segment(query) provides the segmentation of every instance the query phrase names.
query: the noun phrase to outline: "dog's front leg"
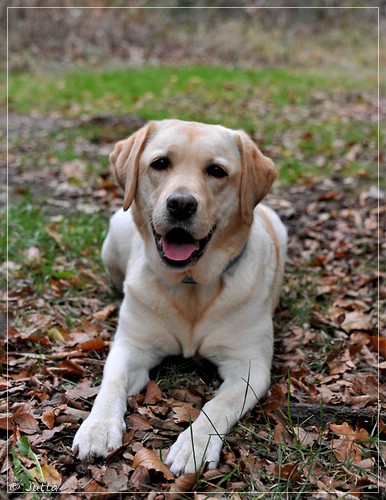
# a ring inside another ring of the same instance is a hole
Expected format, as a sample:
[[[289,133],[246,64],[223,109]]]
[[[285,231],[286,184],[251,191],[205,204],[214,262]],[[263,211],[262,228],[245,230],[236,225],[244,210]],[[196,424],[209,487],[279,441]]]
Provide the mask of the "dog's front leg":
[[[253,408],[259,398],[263,396],[268,389],[270,381],[270,354],[267,358],[236,360],[227,360],[219,364],[219,371],[224,381],[215,397],[205,405],[196,421],[180,435],[168,454],[166,464],[170,466],[170,470],[176,475],[186,472],[193,472],[201,469],[206,462],[211,470],[217,466],[223,444],[223,438],[231,428],[249,409]]]
[[[95,456],[105,457],[109,451],[118,447],[122,444],[122,437],[125,430],[124,416],[126,409],[128,395],[137,394],[145,387],[149,379],[149,370],[158,363],[159,359],[152,352],[141,350],[133,346],[125,338],[119,338],[119,329],[117,335],[106,361],[101,387],[90,414],[82,424],[75,436],[72,449],[76,452],[81,460]]]

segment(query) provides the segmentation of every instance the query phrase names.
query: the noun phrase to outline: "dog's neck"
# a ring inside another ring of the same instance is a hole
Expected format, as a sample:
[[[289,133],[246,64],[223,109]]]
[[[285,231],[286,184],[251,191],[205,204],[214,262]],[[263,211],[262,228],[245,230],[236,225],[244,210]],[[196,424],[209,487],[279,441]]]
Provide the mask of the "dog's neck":
[[[244,253],[247,245],[247,242],[246,242],[239,253],[231,259],[225,267],[221,275],[222,276],[226,273],[240,260]],[[189,275],[187,275],[183,278],[182,283],[187,284],[192,284],[194,285],[199,284]]]

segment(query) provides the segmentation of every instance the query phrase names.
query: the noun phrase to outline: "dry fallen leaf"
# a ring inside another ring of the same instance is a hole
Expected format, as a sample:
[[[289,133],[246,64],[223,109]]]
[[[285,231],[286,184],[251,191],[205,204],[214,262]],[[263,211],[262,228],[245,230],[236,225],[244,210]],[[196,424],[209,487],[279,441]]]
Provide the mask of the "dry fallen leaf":
[[[301,427],[294,426],[294,431],[297,438],[300,444],[304,446],[309,446],[311,447],[314,443],[318,441],[320,436],[317,432],[313,432],[309,431],[306,430]]]
[[[379,349],[379,354],[384,358],[386,358],[386,338],[377,336],[371,336],[370,339],[370,343],[374,351],[378,351]]]
[[[133,487],[143,489],[144,485],[147,485],[150,479],[149,476],[149,472],[146,468],[142,466],[138,466],[134,471],[130,478],[130,485],[131,489]]]
[[[174,479],[174,476],[160,459],[156,452],[154,450],[145,448],[141,448],[134,456],[133,464],[133,468],[136,469],[140,466],[145,468],[147,470],[154,470],[163,474],[166,480],[170,480]]]
[[[196,474],[192,473],[184,473],[175,479],[175,482],[171,486],[169,491],[171,499],[177,499],[182,497],[177,493],[182,493],[194,491],[194,488],[197,482],[197,478]],[[169,499],[169,493],[168,496]]]
[[[27,261],[30,262],[34,262],[32,261],[39,262],[41,261],[41,253],[39,248],[35,246],[30,246],[25,252],[25,256]]]
[[[57,363],[55,368],[59,371],[61,376],[67,375],[71,375],[84,376],[84,369],[77,363],[69,359],[65,359],[65,360],[58,363]]]
[[[335,454],[338,459],[343,462],[350,462],[357,463],[361,461],[363,457],[362,456],[361,450],[359,446],[351,440],[347,439],[344,436],[339,439],[334,439],[331,441],[332,447],[335,451]]]
[[[190,402],[194,404],[199,407],[203,406],[202,405],[202,397],[198,395],[194,394],[188,390],[176,389],[174,389],[170,391],[170,393],[171,397],[179,401],[188,402]]]
[[[62,485],[60,489],[61,492],[68,492],[69,494],[77,490],[77,485],[78,481],[76,476],[75,474],[71,476],[62,484]]]
[[[200,413],[201,412],[190,403],[184,403],[180,402],[173,405],[172,409],[174,414],[173,419],[174,423],[189,423],[194,422]]]
[[[55,413],[54,409],[49,409],[51,410],[46,411],[43,413],[41,418],[44,423],[48,428],[48,429],[52,430],[54,426],[55,422]]]
[[[43,475],[43,480],[45,484],[53,486],[60,486],[62,482],[62,477],[60,473],[52,466],[47,464],[42,464],[41,468]],[[31,475],[37,479],[41,479],[40,474],[36,467],[29,471]]]
[[[111,314],[117,310],[117,306],[114,304],[108,304],[102,309],[98,311],[93,314],[93,318],[94,318],[101,321],[105,321]]]
[[[343,436],[352,441],[356,441],[367,442],[369,438],[369,434],[367,430],[362,428],[357,428],[354,430],[346,421],[342,424],[335,424],[331,423],[329,427],[332,432],[339,436]]]
[[[276,476],[282,478],[286,479],[290,479],[291,481],[300,482],[301,480],[301,471],[299,471],[299,468],[297,463],[286,463],[288,464],[281,465],[275,464],[274,472]]]
[[[57,244],[61,250],[65,251],[65,249],[62,245],[62,238],[58,231],[57,230],[57,224],[53,223],[51,223],[45,227],[45,229],[47,233]]]
[[[330,361],[328,363],[329,369],[329,373],[332,375],[341,374],[351,370],[356,367],[351,358],[350,349],[346,349],[341,352]]]
[[[359,467],[365,469],[370,470],[374,467],[375,463],[375,459],[373,458],[368,458],[360,461],[356,464],[358,468]]]
[[[128,487],[128,471],[124,471],[120,470],[118,471],[114,468],[110,467],[107,468],[103,478],[104,482],[110,491],[118,492],[119,491],[127,491]]]
[[[31,414],[27,413],[15,413],[11,418],[11,420],[15,425],[19,427],[20,431],[24,432],[26,434],[34,434],[40,431],[39,425],[36,419]]]
[[[89,352],[94,351],[96,352],[104,350],[106,347],[105,341],[99,336],[94,338],[78,344],[78,348],[83,351]]]
[[[143,417],[137,414],[133,413],[133,414],[128,415],[127,419],[130,430],[131,429],[134,431],[141,430],[145,431],[148,430],[152,430],[153,428],[151,424]]]
[[[69,179],[81,179],[85,176],[86,166],[84,162],[78,159],[75,160],[71,162],[69,162],[63,163],[61,166],[61,170],[65,177]]]
[[[75,387],[66,391],[65,395],[69,400],[73,400],[81,398],[85,398],[86,399],[95,395],[99,392],[99,387],[93,386],[91,380],[86,379]]]
[[[345,317],[341,325],[342,328],[348,333],[355,330],[363,330],[368,331],[372,329],[371,322],[368,315],[366,315],[362,312],[358,311],[353,311],[345,314]]]
[[[160,389],[158,385],[155,381],[150,380],[147,385],[146,390],[145,398],[144,400],[144,404],[149,404],[151,405],[156,403],[162,400],[162,394]]]
[[[91,481],[87,482],[87,483],[84,488],[84,491],[87,493],[98,493],[105,494],[110,492],[105,488],[104,488],[100,485],[93,479]]]
[[[275,426],[274,431],[273,438],[275,442],[276,443],[278,444],[283,443],[289,443],[290,437],[288,431],[285,426],[281,423],[280,422]]]

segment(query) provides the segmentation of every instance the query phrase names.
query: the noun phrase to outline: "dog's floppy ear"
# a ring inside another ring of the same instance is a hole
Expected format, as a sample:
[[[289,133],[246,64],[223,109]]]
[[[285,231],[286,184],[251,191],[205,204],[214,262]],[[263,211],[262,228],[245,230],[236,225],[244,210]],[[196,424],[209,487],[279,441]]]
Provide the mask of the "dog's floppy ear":
[[[244,221],[247,225],[251,225],[253,220],[253,211],[257,204],[261,201],[271,188],[272,184],[277,176],[277,172],[272,160],[262,154],[255,144],[244,132],[240,132],[237,138],[237,142],[241,158],[242,169],[241,172],[240,198],[241,215]]]
[[[137,185],[139,161],[147,140],[154,128],[154,123],[152,122],[143,127],[126,139],[118,142],[115,147],[109,158],[117,181],[119,185],[124,191],[124,195],[123,208],[125,211],[129,208],[133,201],[135,196]]]

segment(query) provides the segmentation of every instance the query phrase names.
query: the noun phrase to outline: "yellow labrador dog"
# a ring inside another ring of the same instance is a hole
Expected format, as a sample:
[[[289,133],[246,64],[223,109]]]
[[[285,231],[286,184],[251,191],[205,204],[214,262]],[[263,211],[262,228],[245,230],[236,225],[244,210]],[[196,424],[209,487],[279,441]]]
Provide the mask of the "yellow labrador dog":
[[[119,142],[110,157],[118,183],[124,190],[123,209],[112,216],[109,232],[103,246],[102,257],[115,285],[124,291],[117,332],[105,366],[102,384],[91,413],[81,426],[74,439],[73,449],[83,459],[93,456],[104,456],[122,443],[127,396],[140,392],[149,381],[149,371],[168,355],[202,356],[216,364],[223,382],[214,398],[205,405],[196,421],[180,435],[167,456],[166,463],[175,475],[200,470],[206,463],[210,469],[218,465],[224,434],[268,391],[273,347],[272,315],[279,298],[286,250],[286,230],[275,212],[259,203],[269,190],[277,174],[272,161],[264,156],[244,131],[232,131],[222,126],[175,120],[152,121],[127,139]]]

